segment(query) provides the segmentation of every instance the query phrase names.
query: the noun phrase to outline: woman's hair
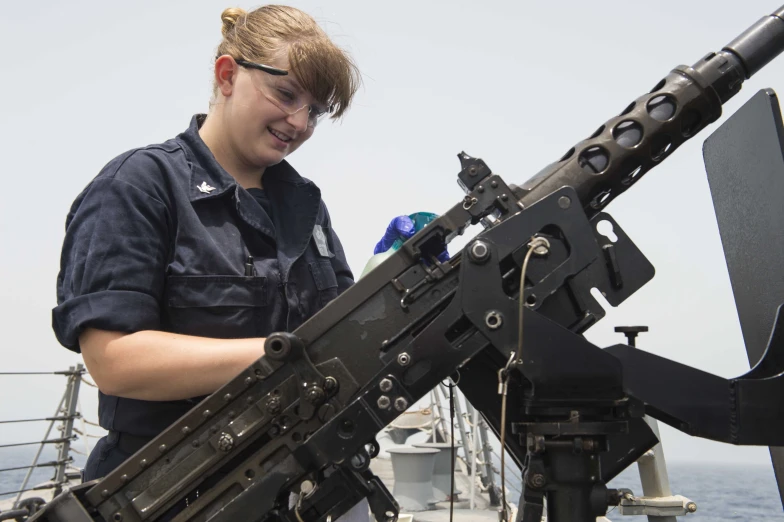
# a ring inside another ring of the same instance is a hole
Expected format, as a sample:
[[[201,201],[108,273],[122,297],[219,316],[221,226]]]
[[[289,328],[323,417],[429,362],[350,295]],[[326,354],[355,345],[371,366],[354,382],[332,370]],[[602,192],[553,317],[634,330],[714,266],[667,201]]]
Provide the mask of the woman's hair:
[[[228,8],[221,14],[223,40],[217,49],[217,56],[229,55],[236,59],[268,64],[283,52],[287,51],[291,71],[302,86],[320,103],[333,107],[332,119],[338,118],[345,112],[358,88],[360,81],[359,71],[349,55],[333,43],[312,17],[296,8],[278,5],[267,5],[248,12],[238,8]]]

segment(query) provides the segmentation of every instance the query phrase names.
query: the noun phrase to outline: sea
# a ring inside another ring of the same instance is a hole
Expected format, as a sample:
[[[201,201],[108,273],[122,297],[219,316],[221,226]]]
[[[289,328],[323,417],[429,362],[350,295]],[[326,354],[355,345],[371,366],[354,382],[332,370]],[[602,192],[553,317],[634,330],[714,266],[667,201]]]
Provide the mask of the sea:
[[[748,522],[765,522],[784,521],[784,513],[771,466],[761,465],[726,464],[697,462],[693,463],[675,461],[667,464],[673,493],[685,496],[698,504],[697,512],[678,519],[681,520],[724,522],[737,521]],[[14,448],[0,448],[0,469],[30,465],[35,454],[35,447],[18,447]],[[627,488],[638,494],[642,492],[636,466],[632,466],[613,480],[608,486]],[[26,470],[0,472],[0,493],[17,490],[25,476]],[[42,483],[53,477],[53,468],[36,468],[30,480],[31,485]],[[648,520],[643,516],[622,516],[612,510],[607,517],[613,521],[643,522]],[[43,452],[40,461],[46,463],[57,459],[53,450]],[[79,466],[83,465],[84,455],[75,454],[75,463]],[[516,482],[507,475],[511,487],[519,488],[519,478]],[[0,495],[0,500],[14,497],[11,495]],[[82,452],[86,449],[77,445],[75,449]]]

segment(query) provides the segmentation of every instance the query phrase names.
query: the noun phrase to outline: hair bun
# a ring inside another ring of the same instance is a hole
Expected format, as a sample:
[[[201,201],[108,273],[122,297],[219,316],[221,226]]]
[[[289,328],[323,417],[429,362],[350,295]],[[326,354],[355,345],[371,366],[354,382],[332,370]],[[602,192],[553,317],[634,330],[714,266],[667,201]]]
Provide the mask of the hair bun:
[[[228,8],[223,11],[221,15],[221,19],[223,23],[222,28],[222,35],[225,36],[234,28],[236,24],[239,19],[247,14],[246,11],[240,8]]]

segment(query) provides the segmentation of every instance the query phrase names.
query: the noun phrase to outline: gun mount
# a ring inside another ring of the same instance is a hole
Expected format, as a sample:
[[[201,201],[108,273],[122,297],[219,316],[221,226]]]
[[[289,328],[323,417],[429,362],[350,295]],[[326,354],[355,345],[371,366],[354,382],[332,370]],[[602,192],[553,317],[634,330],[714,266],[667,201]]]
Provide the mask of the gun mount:
[[[524,472],[518,521],[539,522],[546,497],[550,521],[585,522],[603,513],[616,496],[605,483],[658,442],[643,419],[645,412],[687,433],[733,444],[784,445],[784,427],[779,415],[784,388],[784,321],[781,310],[764,359],[748,375],[728,380],[622,345],[600,350],[580,335],[605,314],[589,292],[597,287],[615,307],[653,278],[654,268],[603,208],[721,114],[721,105],[739,91],[743,82],[784,49],[784,7],[760,21],[717,53],[711,53],[691,67],[680,66],[560,159],[520,187],[509,185],[482,161],[462,153],[459,181],[467,196],[415,236],[387,260],[293,333],[275,333],[266,340],[266,355],[205,400],[104,479],[85,484],[56,498],[30,520],[87,522],[283,520],[290,522],[334,520],[365,496],[378,521],[395,522],[398,512],[393,497],[367,467],[379,450],[374,435],[445,378],[459,372],[462,391],[497,432],[514,434],[503,441]],[[435,256],[470,224],[482,222],[486,228],[458,255],[443,264]],[[599,222],[609,221],[618,240],[611,242],[596,230]],[[668,389],[661,389],[651,374],[669,375]],[[497,389],[505,390],[502,408]]]

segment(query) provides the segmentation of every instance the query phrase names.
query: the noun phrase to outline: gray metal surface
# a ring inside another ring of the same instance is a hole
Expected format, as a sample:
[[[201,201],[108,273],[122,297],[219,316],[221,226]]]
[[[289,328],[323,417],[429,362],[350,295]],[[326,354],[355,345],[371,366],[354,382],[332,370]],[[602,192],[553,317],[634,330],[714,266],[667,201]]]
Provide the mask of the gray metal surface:
[[[403,511],[415,512],[427,510],[437,500],[433,498],[433,488],[431,482],[435,456],[440,452],[436,449],[399,447],[389,449],[395,478],[394,487],[394,495]]]
[[[456,487],[456,483],[452,485],[452,471],[454,463],[456,459],[456,447],[449,443],[437,443],[427,442],[412,445],[419,448],[437,449],[439,452],[435,458],[431,480],[433,488],[434,498],[440,501],[450,500],[450,486],[452,486],[452,497],[463,493]],[[466,461],[470,464],[470,460],[466,458]]]
[[[752,367],[761,359],[767,344],[778,306],[784,303],[784,279],[782,263],[784,259],[784,155],[782,151],[782,138],[784,134],[778,100],[773,90],[761,90],[705,141],[703,151],[707,173],[735,300],[749,361]],[[781,496],[784,502],[784,453],[781,448],[770,448]]]

